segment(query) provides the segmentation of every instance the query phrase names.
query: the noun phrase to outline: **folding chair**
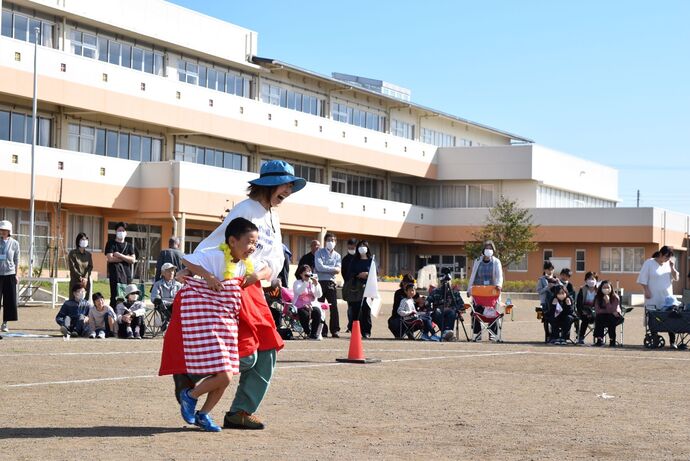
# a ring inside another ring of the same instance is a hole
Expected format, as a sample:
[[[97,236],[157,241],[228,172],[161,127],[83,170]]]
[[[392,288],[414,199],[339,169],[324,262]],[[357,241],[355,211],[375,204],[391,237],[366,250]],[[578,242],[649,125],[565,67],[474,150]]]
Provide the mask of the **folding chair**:
[[[480,330],[472,339],[476,341],[482,336],[485,331],[489,334],[489,340],[502,343],[502,323],[505,312],[498,312],[499,305],[500,291],[494,286],[490,286],[474,285],[471,292],[473,300],[470,313],[472,321],[472,331],[475,332],[475,326],[479,324]]]
[[[422,332],[423,327],[423,323],[421,319],[415,317],[406,319],[404,318],[400,318],[399,327],[400,325],[399,335],[399,339],[404,339],[406,337],[412,340],[416,340],[420,339]]]

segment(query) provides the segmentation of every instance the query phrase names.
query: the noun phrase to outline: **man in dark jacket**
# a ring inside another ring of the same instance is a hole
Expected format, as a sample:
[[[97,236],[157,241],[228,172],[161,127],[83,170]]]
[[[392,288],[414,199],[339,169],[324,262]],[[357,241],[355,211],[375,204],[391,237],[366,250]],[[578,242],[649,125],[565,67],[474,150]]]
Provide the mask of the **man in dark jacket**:
[[[72,298],[65,301],[61,307],[55,319],[60,328],[61,333],[65,336],[82,337],[88,336],[90,332],[90,328],[88,324],[88,316],[90,304],[85,298],[86,291],[81,284],[76,284],[72,286]]]
[[[180,248],[180,244],[181,242],[179,237],[171,237],[169,240],[169,248],[161,251],[157,261],[156,270],[154,281],[155,282],[161,279],[161,269],[164,263],[172,263],[176,268],[176,273],[185,268],[181,261],[184,255]]]
[[[312,240],[310,246],[310,252],[302,256],[299,261],[297,267],[296,271],[305,264],[308,265],[314,270],[315,266],[315,254],[319,249],[321,245],[318,240]],[[296,272],[294,277],[298,277]]]

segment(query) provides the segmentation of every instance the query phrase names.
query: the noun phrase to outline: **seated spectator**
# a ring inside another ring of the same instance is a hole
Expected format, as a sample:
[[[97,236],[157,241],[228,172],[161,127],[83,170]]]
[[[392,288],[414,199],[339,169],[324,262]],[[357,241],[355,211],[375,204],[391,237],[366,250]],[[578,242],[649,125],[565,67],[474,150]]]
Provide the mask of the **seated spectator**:
[[[166,315],[163,318],[162,330],[165,331],[172,315],[172,307],[175,296],[182,287],[181,283],[175,280],[175,276],[176,266],[171,263],[164,263],[161,267],[161,278],[153,284],[151,292],[151,299],[154,305],[162,307]]]
[[[296,279],[293,285],[294,305],[297,309],[300,323],[304,331],[310,339],[318,340],[322,340],[323,318],[324,320],[321,304],[317,299],[322,296],[322,289],[310,266],[305,264],[299,267],[296,272]]]
[[[106,305],[105,297],[99,292],[93,294],[92,299],[93,303],[90,307],[88,315],[88,321],[91,331],[88,338],[95,338],[102,339],[114,336],[115,328],[115,313],[111,306]]]
[[[432,290],[426,300],[426,305],[431,308],[433,322],[441,329],[443,340],[448,341],[453,339],[456,319],[462,321],[460,313],[464,308],[464,302],[457,286],[450,287],[449,283],[444,283],[439,287]]]
[[[594,332],[595,342],[595,346],[603,346],[604,329],[608,329],[609,341],[610,339],[609,347],[616,347],[616,327],[623,322],[619,298],[613,290],[608,280],[603,280],[600,285],[594,302],[595,316],[595,327]]]
[[[588,326],[593,324],[595,320],[594,302],[597,292],[597,284],[598,278],[596,272],[587,272],[585,276],[585,283],[580,289],[577,295],[576,302],[576,315],[580,322],[579,327],[577,344],[584,345],[584,338],[587,332]]]
[[[138,300],[140,292],[136,284],[129,284],[125,289],[125,299],[117,304],[116,309],[118,328],[118,335],[120,338],[135,339],[142,339],[145,332],[145,325],[144,321],[145,307],[144,303]]]
[[[421,339],[425,341],[440,341],[440,337],[434,335],[434,329],[431,316],[429,313],[417,311],[415,300],[416,291],[413,283],[408,283],[404,288],[405,297],[400,302],[397,312],[402,321],[408,323],[420,319],[423,324],[423,334]]]
[[[573,302],[568,293],[564,285],[559,284],[552,287],[549,298],[549,322],[551,326],[551,338],[550,343],[554,344],[565,345],[569,337],[570,329],[574,319],[573,312]]]
[[[550,261],[546,261],[543,266],[543,275],[537,280],[536,290],[539,295],[542,312],[542,321],[544,325],[545,336],[547,341],[551,339],[551,332],[549,331],[550,305],[549,293],[552,288],[560,283],[558,278],[554,277],[554,266]]]
[[[399,285],[399,289],[395,291],[393,301],[391,316],[388,320],[388,326],[394,337],[398,338],[400,334],[400,323],[401,319],[398,313],[398,309],[400,305],[400,301],[405,298],[405,292],[404,287],[411,283],[414,284],[415,280],[411,274],[404,274]],[[419,299],[419,294],[415,293],[415,300]]]
[[[271,314],[277,329],[280,329],[283,310],[282,289],[281,285],[282,283],[280,278],[272,281],[270,287],[264,288],[264,295],[267,304],[271,310]]]
[[[573,285],[570,281],[572,274],[571,270],[568,268],[563,268],[560,272],[558,277],[559,283],[565,287],[569,297],[574,300],[576,295]]]
[[[55,319],[56,323],[60,326],[60,331],[64,336],[75,337],[84,337],[89,335],[90,329],[88,321],[88,317],[90,306],[89,302],[85,298],[86,291],[81,283],[73,285],[71,289],[72,299],[69,299],[63,303]]]

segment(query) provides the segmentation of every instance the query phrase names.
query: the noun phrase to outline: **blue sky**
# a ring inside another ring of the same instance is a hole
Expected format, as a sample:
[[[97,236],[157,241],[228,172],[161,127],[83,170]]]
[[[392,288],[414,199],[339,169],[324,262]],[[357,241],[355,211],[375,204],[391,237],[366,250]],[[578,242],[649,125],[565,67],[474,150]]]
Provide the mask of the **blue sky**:
[[[258,32],[258,55],[277,59],[320,73],[343,72],[385,80],[412,89],[412,101],[535,140],[539,144],[618,168],[621,206],[635,206],[636,191],[640,189],[640,206],[654,206],[690,213],[690,159],[687,136],[690,132],[690,2],[682,0],[639,1],[469,0],[388,1],[260,0],[230,2],[225,0],[174,0],[179,4]]]

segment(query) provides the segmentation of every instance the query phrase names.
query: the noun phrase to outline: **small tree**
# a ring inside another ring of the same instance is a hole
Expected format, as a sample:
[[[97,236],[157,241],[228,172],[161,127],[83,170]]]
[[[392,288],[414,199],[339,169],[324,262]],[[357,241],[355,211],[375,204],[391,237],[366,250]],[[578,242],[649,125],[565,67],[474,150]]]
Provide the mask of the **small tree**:
[[[484,226],[472,235],[477,241],[467,243],[466,247],[469,255],[480,255],[483,248],[483,241],[492,240],[496,247],[496,253],[504,267],[522,260],[522,258],[530,252],[536,250],[539,246],[533,241],[535,228],[539,227],[532,224],[532,217],[528,210],[519,207],[517,202],[501,196],[494,207],[490,211]]]

